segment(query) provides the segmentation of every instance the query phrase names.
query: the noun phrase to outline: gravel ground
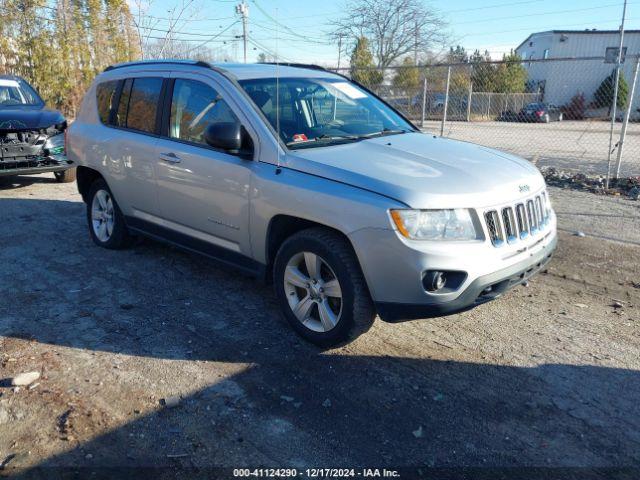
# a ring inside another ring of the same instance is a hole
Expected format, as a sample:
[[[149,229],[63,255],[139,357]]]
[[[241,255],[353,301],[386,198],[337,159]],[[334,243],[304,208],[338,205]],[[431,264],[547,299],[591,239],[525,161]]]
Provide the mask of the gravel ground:
[[[147,240],[126,251],[109,251],[93,246],[87,231],[84,208],[73,184],[59,185],[45,175],[0,181],[0,295],[0,459],[9,473],[36,472],[32,467],[126,467],[297,466],[330,467],[351,466],[520,468],[525,467],[634,468],[627,478],[636,478],[640,468],[640,274],[639,202],[552,189],[552,199],[564,231],[584,230],[586,238],[561,231],[559,251],[546,272],[494,302],[464,313],[436,319],[389,324],[377,320],[370,332],[345,347],[323,351],[302,342],[290,331],[278,311],[270,288],[199,258]],[[12,389],[6,379],[31,370],[43,374],[35,388]],[[614,478],[611,471],[589,471],[589,478]],[[174,397],[179,404],[171,409],[160,401]],[[587,470],[569,470],[578,478],[587,478]],[[44,479],[58,470],[45,470]]]
[[[450,121],[445,126],[444,136],[484,145],[508,151],[532,160],[537,166],[552,166],[560,170],[572,171],[593,174],[606,174],[607,170],[609,145],[609,123],[602,121],[571,121],[553,122],[549,124],[532,124],[513,122],[472,122]],[[624,150],[621,167],[621,176],[640,176],[640,123],[630,123],[624,145]],[[426,121],[423,130],[440,135],[440,121]],[[614,145],[619,139],[621,124],[617,122],[614,133]],[[612,156],[612,169],[615,169],[617,149]]]

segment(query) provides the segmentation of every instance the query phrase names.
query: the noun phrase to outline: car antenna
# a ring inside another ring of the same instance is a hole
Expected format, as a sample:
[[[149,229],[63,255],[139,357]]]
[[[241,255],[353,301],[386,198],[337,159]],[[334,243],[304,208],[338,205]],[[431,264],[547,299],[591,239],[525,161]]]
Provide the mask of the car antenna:
[[[280,157],[280,115],[279,100],[280,102],[279,93],[279,50],[278,52],[279,44],[279,28],[278,9],[276,6],[276,20],[275,24],[276,28],[275,56],[276,78],[276,130],[277,134],[276,143],[276,152],[277,156],[276,171],[276,175],[281,174]]]

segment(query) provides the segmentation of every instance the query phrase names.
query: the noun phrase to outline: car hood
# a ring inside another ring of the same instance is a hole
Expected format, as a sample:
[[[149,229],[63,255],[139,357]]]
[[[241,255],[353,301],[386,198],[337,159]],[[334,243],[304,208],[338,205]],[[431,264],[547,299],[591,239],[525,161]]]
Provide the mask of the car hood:
[[[7,131],[44,129],[54,125],[59,124],[65,121],[63,116],[59,111],[38,107],[23,106],[25,107],[0,107],[0,131]]]
[[[489,148],[465,142],[457,141],[416,132],[398,135],[385,136],[342,145],[294,150],[286,158],[286,165],[291,168],[372,191],[396,199],[413,208],[476,208],[514,201],[528,196],[544,187],[544,180],[537,168],[524,159]]]

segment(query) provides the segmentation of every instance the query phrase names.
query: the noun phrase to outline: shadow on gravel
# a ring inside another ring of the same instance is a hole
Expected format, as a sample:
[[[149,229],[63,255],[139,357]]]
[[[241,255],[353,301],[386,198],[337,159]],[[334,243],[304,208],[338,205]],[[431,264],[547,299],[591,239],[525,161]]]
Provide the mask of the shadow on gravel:
[[[50,478],[52,467],[94,466],[153,467],[207,469],[213,466],[332,467],[348,466],[429,467],[459,468],[471,465],[488,469],[468,477],[432,475],[425,478],[567,478],[638,479],[638,372],[612,369],[550,365],[530,369],[399,358],[359,357],[321,355],[301,347],[294,356],[288,349],[277,348],[266,354],[233,355],[228,349],[211,349],[213,359],[227,361],[251,361],[257,364],[245,372],[200,391],[182,400],[179,406],[143,417],[59,456],[47,460],[29,475]],[[560,475],[558,470],[527,471],[521,467],[579,466]],[[613,467],[636,468],[627,472],[612,471]],[[585,467],[607,467],[600,474]],[[260,351],[263,347],[249,344],[248,348]],[[132,470],[138,476],[145,472]]]
[[[551,364],[527,368],[439,360],[349,354],[349,348],[326,353],[301,342],[284,323],[269,288],[206,261],[150,241],[120,253],[98,249],[89,240],[84,219],[68,220],[81,211],[75,202],[30,201],[40,207],[33,212],[45,211],[54,219],[24,223],[21,238],[5,237],[0,254],[0,297],[13,299],[0,305],[0,334],[65,347],[161,359],[198,360],[248,365],[243,371],[183,398],[176,408],[160,407],[149,415],[132,415],[133,421],[43,462],[38,469],[25,473],[29,478],[50,478],[61,472],[48,467],[91,467],[74,476],[75,469],[65,470],[65,478],[89,478],[94,466],[147,467],[194,468],[249,465],[339,467],[343,466],[502,467],[536,466],[633,467],[640,465],[640,372],[622,369]],[[579,471],[575,478],[628,478],[591,472]],[[65,247],[66,254],[58,259],[47,251],[52,242]],[[0,221],[17,217],[27,212],[0,210]],[[490,478],[535,478],[527,475],[501,476],[493,469]],[[63,228],[57,228],[56,215],[67,218]],[[115,476],[144,476],[131,470]],[[1,210],[12,202],[0,200]]]
[[[0,177],[0,191],[21,188],[38,183],[44,184],[51,183],[57,183],[52,173],[44,175],[46,174],[34,176],[18,176]]]

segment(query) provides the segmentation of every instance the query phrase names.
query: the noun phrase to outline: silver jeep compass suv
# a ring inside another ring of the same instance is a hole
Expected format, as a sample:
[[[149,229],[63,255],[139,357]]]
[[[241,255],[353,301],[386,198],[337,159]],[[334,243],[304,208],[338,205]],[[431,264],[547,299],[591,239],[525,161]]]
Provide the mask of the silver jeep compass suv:
[[[288,321],[300,335],[315,343],[332,346],[368,330],[377,314],[387,321],[442,315],[466,309],[497,297],[537,272],[549,259],[556,245],[556,221],[541,174],[527,161],[496,150],[425,134],[368,90],[339,75],[312,66],[257,64],[211,64],[188,61],[157,61],[115,65],[99,75],[84,98],[79,116],[68,130],[68,156],[77,166],[78,188],[87,205],[88,228],[95,243],[108,249],[125,247],[132,234],[142,234],[175,244],[273,281],[277,298]]]

